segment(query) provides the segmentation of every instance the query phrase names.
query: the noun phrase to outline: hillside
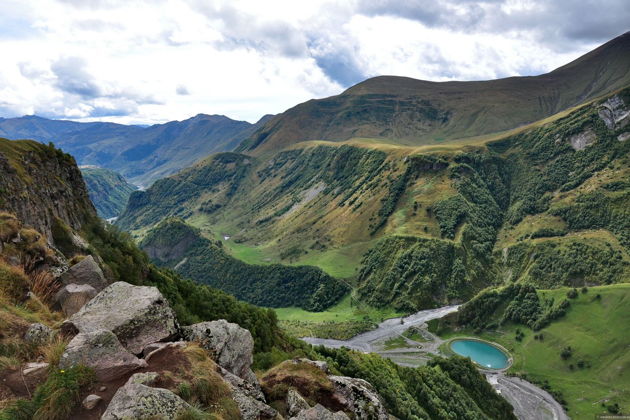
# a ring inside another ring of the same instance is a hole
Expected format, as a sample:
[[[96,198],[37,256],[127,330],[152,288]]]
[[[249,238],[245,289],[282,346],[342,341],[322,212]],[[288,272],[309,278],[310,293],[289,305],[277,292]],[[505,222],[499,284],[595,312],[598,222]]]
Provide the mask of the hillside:
[[[239,146],[237,151],[256,155],[280,149],[302,141],[315,140],[343,141],[353,138],[369,138],[391,143],[407,145],[440,144],[449,141],[508,130],[533,122],[627,86],[630,82],[630,31],[614,39],[572,62],[549,73],[533,77],[513,77],[495,80],[462,82],[431,82],[402,77],[384,76],[369,79],[354,86],[339,95],[300,104],[275,117]]]
[[[221,242],[204,238],[198,230],[186,224],[180,219],[166,219],[148,233],[140,246],[157,264],[171,268],[180,274],[201,284],[206,284],[229,293],[240,299],[256,305],[268,307],[280,307],[295,306],[312,311],[320,311],[329,307],[341,299],[349,291],[347,286],[314,267],[303,266],[295,267],[277,264],[267,265],[249,265],[227,254]]]
[[[130,194],[138,188],[130,184],[118,173],[108,169],[93,167],[81,167],[81,171],[88,190],[89,196],[96,209],[99,216],[106,219],[117,217],[122,211],[126,205]]]
[[[220,291],[184,279],[172,271],[155,267],[126,235],[100,221],[90,203],[78,168],[72,158],[55,148],[30,141],[2,141],[2,181],[8,174],[16,189],[8,190],[3,184],[2,211],[0,218],[0,419],[139,418],[156,415],[172,418],[277,418],[277,413],[306,412],[307,418],[321,418],[335,411],[343,418],[388,418],[388,411],[402,419],[513,418],[512,407],[491,388],[471,362],[461,358],[437,359],[429,366],[419,369],[401,368],[375,355],[311,348],[279,332],[274,312],[243,303]],[[24,220],[43,228],[52,211],[63,229],[52,229],[52,238],[25,225]],[[48,169],[38,179],[29,164]],[[72,187],[73,196],[59,193]],[[56,184],[78,180],[75,185]],[[373,381],[372,385],[356,378]]]
[[[510,295],[506,289],[486,291],[464,306],[458,315],[454,315],[439,322],[432,321],[434,331],[445,337],[466,336],[476,336],[499,343],[509,350],[514,357],[514,363],[509,372],[520,375],[551,390],[567,408],[570,416],[577,419],[593,418],[598,415],[614,414],[616,404],[624,414],[630,407],[630,356],[627,349],[630,344],[630,337],[618,326],[630,323],[630,313],[627,308],[630,297],[630,284],[620,284],[579,289],[572,295],[572,289],[564,288],[552,290],[524,290],[520,293]],[[545,323],[528,324],[528,319],[548,317]],[[563,351],[568,348],[572,349],[562,357]]]
[[[440,149],[429,149],[359,143],[308,142],[268,156],[251,156],[235,153],[213,155],[193,167],[159,181],[146,191],[133,193],[118,225],[140,236],[167,216],[179,216],[203,231],[232,237],[224,244],[232,254],[250,263],[277,262],[316,265],[331,273],[341,273],[357,286],[358,297],[368,304],[408,311],[467,300],[487,285],[505,282],[523,282],[546,288],[567,285],[602,284],[624,281],[630,274],[628,213],[630,194],[628,187],[628,133],[630,90],[626,90],[541,123],[526,131],[487,144],[479,143]]]
[[[232,120],[224,116],[199,114],[193,118],[145,127],[96,122],[92,123],[82,123],[59,120],[51,120],[35,116],[29,116],[0,120],[0,135],[12,139],[33,139],[45,143],[52,142],[67,153],[72,154],[80,165],[93,165],[114,170],[137,185],[150,185],[155,179],[169,175],[192,164],[211,153],[228,151],[233,149],[270,116],[263,117],[258,124]]]

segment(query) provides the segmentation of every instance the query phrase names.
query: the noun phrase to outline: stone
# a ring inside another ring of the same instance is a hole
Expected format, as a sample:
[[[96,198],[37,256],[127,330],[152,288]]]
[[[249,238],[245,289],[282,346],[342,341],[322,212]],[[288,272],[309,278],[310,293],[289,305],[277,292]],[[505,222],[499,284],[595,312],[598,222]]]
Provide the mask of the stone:
[[[287,411],[290,416],[295,416],[301,412],[301,411],[310,409],[310,405],[306,401],[296,390],[292,388],[288,390],[286,399],[287,407]]]
[[[574,150],[579,151],[584,149],[589,146],[593,144],[597,141],[597,137],[594,131],[589,128],[582,132],[574,135],[569,138],[569,142]]]
[[[254,383],[258,383],[256,376],[251,369],[251,365],[253,361],[253,350],[254,344],[252,336],[250,332],[236,324],[227,322],[226,320],[217,320],[219,321],[203,322],[182,328],[182,334],[186,340],[198,342],[203,348],[213,353],[216,362],[225,369],[248,382]]]
[[[219,366],[219,372],[225,381],[230,387],[232,391],[232,397],[238,406],[241,417],[244,420],[275,419],[278,414],[276,410],[266,404],[265,397],[257,383],[252,383],[248,382]]]
[[[104,392],[108,389],[107,388],[106,386],[102,386],[99,388],[99,392]]]
[[[84,285],[90,285],[98,292],[107,287],[108,283],[101,269],[92,256],[90,255],[71,267],[64,273],[60,277],[60,281],[65,285],[71,284]]]
[[[150,344],[144,348],[142,353],[145,361],[149,362],[151,358],[160,353],[167,350],[172,349],[178,349],[176,348],[182,349],[186,347],[186,342],[182,341],[176,342],[166,342],[154,343]]]
[[[142,286],[134,286],[124,282],[116,282],[104,289],[100,293],[62,324],[61,331],[67,334],[79,332],[86,332],[102,329],[111,331],[116,335],[123,346],[133,354],[140,354],[148,344],[163,341],[176,335],[178,329],[173,311],[166,300],[156,287]]]
[[[620,96],[616,95],[601,103],[598,113],[599,117],[603,120],[608,129],[613,130],[625,127],[630,121],[630,113]]]
[[[147,366],[146,361],[138,358],[126,350],[121,344],[116,336],[110,331],[101,329],[85,333],[80,333],[73,338],[68,344],[60,360],[59,367],[63,369],[78,365],[84,365],[94,370],[98,381],[107,382],[121,377],[133,371]]]
[[[82,401],[82,405],[85,409],[90,410],[94,409],[102,400],[102,397],[99,396],[94,394],[90,394]]]
[[[292,420],[350,420],[348,416],[344,413],[340,411],[333,413],[320,404],[318,404],[313,407],[306,410],[301,411],[296,416],[289,418]]]
[[[379,396],[370,383],[362,379],[342,376],[331,376],[329,377],[335,389],[335,396],[339,402],[343,404],[347,409],[353,413],[355,418],[362,419],[388,420],[389,417]]]
[[[98,291],[88,284],[79,285],[72,283],[63,286],[56,294],[54,300],[55,304],[60,308],[66,317],[71,316],[77,312],[88,302],[97,295]]]
[[[621,142],[622,142],[630,138],[630,132],[625,132],[627,133],[623,133],[617,136],[617,140]]]
[[[129,379],[125,385],[118,389],[100,420],[141,419],[165,418],[172,419],[191,408],[191,406],[171,391],[161,388],[154,388],[146,384],[155,380],[157,373],[150,373],[134,374]]]
[[[40,323],[34,323],[29,326],[26,332],[24,338],[25,341],[31,344],[40,345],[48,343],[52,339],[54,335],[54,331],[50,328]]]

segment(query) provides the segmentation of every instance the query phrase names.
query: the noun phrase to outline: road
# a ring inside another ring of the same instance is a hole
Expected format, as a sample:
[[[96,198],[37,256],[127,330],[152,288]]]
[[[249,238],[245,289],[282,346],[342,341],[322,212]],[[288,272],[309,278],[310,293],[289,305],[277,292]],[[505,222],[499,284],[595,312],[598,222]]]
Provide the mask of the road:
[[[409,328],[414,326],[424,328],[427,321],[440,318],[458,310],[459,305],[421,311],[403,318],[393,318],[381,322],[376,329],[358,335],[348,340],[337,340],[306,337],[301,339],[313,345],[322,345],[334,348],[347,347],[355,350],[378,353],[401,365],[410,367],[419,366],[435,354],[439,354],[439,347],[444,341],[424,330],[425,336],[431,339],[427,342],[421,343],[406,339],[408,347],[397,349],[384,350],[383,343],[389,339],[401,336]],[[508,376],[501,372],[484,372],[488,381],[514,408],[514,412],[519,420],[569,420],[562,407],[551,395],[542,389],[522,379]]]
[[[390,338],[394,338],[403,334],[409,328],[413,326],[420,326],[430,320],[441,318],[450,313],[457,311],[459,305],[454,305],[435,309],[424,310],[402,318],[392,318],[381,322],[375,330],[369,331],[358,335],[348,340],[342,340],[324,339],[312,337],[305,337],[301,339],[312,345],[322,345],[333,348],[347,347],[356,350],[367,352],[372,352],[377,350],[377,343],[385,341]]]

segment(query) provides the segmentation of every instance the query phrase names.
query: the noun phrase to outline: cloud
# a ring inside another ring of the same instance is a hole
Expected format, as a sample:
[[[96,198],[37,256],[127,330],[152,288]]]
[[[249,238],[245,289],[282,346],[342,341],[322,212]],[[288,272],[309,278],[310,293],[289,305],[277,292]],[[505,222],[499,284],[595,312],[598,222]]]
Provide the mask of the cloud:
[[[51,69],[57,79],[56,86],[64,92],[71,94],[77,95],[85,99],[95,98],[102,96],[102,91],[92,76],[86,70],[86,62],[83,58],[77,57],[65,57],[59,59],[52,64]]]
[[[198,113],[221,114],[253,122],[266,113],[278,113],[308,99],[336,94],[368,77],[387,74],[431,80],[476,80],[517,75],[531,75],[547,72],[574,59],[603,42],[629,29],[630,11],[626,0],[585,1],[503,0],[314,0],[309,2],[240,0],[40,0],[36,3],[4,0],[0,16],[0,49],[3,53],[3,64],[0,68],[0,116],[37,113],[83,120],[106,120],[127,123],[154,123],[187,118]]]

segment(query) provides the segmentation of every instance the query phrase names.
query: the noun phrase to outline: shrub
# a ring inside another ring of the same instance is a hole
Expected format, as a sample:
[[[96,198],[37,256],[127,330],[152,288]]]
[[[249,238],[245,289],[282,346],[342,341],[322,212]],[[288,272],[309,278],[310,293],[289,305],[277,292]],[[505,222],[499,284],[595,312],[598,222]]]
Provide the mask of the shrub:
[[[55,369],[51,371],[46,382],[37,388],[31,400],[19,400],[0,412],[0,420],[65,420],[80,400],[81,390],[91,384],[95,378],[92,370],[83,366],[79,366],[64,370]]]

